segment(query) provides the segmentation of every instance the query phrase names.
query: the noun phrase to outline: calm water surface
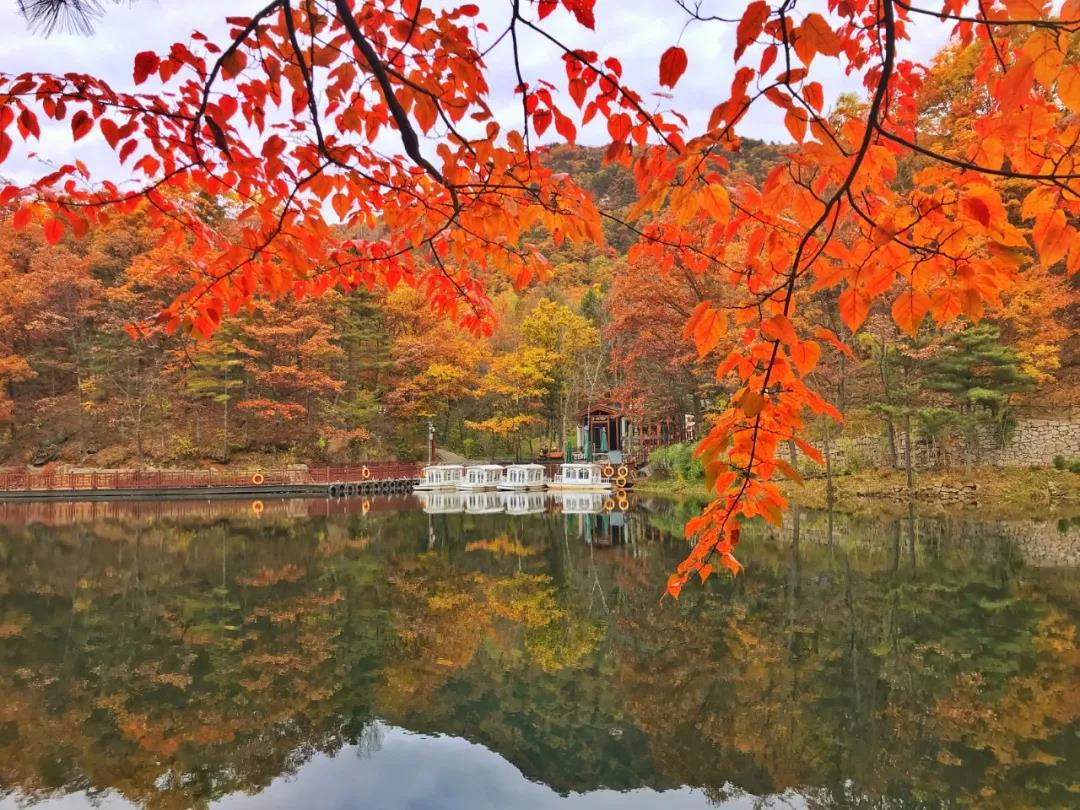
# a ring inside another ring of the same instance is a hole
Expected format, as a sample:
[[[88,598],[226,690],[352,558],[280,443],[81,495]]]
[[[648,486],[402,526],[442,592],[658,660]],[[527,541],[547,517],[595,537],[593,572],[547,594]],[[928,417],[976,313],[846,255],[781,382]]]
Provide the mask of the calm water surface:
[[[389,810],[600,808],[1080,808],[1080,528],[1077,521],[1010,523],[850,518],[803,512],[781,532],[747,532],[740,553],[746,574],[687,588],[680,602],[658,600],[664,578],[686,551],[679,532],[688,510],[665,503],[639,502],[629,514],[566,514],[583,505],[550,503],[536,514],[444,512],[462,504],[398,499],[366,502],[270,501],[258,512],[247,503],[0,505],[0,808],[375,808]]]

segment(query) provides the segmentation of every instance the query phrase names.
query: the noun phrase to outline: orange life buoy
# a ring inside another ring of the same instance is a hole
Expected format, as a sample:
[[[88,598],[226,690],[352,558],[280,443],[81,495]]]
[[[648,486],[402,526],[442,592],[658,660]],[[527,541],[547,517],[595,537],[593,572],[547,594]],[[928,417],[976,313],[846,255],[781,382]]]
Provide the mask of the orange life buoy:
[[[625,487],[627,480],[626,475],[620,474],[615,480],[616,484],[620,489]]]
[[[629,468],[625,465],[620,465],[618,468],[618,476],[623,479],[626,479],[629,473]]]
[[[361,505],[361,510],[363,515],[367,515],[369,513],[371,506],[370,501],[365,498]]]
[[[370,469],[366,465],[362,467],[361,474],[362,479],[366,480],[370,479],[372,474]]]
[[[610,478],[614,473],[614,468],[609,464],[602,468],[602,473],[605,478]]]
[[[252,476],[251,481],[253,485],[259,485],[264,484],[265,478],[262,474],[257,472]]]
[[[611,498],[607,498],[603,505],[604,510],[610,512],[615,508],[615,502]]]
[[[264,505],[262,501],[258,500],[252,502],[251,507],[253,513],[257,514],[261,514],[264,510]]]
[[[621,511],[628,511],[629,507],[629,503],[628,499],[624,497],[625,498],[620,498],[618,502],[618,506]]]

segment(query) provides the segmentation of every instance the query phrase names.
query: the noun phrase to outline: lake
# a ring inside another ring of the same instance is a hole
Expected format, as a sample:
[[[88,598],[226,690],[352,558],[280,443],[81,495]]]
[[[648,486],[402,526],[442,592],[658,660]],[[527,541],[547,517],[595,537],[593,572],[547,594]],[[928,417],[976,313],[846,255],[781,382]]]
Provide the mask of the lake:
[[[660,598],[666,576],[686,552],[680,529],[693,507],[639,498],[627,512],[588,514],[588,504],[533,500],[508,513],[473,503],[403,498],[342,501],[0,504],[0,808],[347,808],[414,810],[522,808],[1063,808],[1080,806],[1080,520],[1005,523],[922,519],[913,513],[865,518],[802,511],[781,530],[749,527],[738,552],[745,574],[687,586],[679,602]]]

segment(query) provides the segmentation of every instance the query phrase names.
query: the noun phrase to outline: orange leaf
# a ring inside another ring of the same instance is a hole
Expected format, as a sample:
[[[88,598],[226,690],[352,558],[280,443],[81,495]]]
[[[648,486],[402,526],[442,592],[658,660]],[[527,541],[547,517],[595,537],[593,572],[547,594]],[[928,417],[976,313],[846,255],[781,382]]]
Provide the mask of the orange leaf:
[[[699,204],[715,221],[722,223],[727,223],[730,215],[730,199],[726,188],[721,183],[709,183],[698,196]]]
[[[823,88],[819,82],[808,82],[802,89],[802,94],[804,98],[810,106],[821,113],[824,102]]]
[[[666,588],[666,593],[675,599],[678,599],[684,583],[683,578],[677,574],[673,574],[669,576]]]
[[[136,85],[143,83],[151,74],[156,72],[160,63],[158,56],[153,51],[143,51],[135,55],[133,73],[134,81]]]
[[[14,229],[19,230],[26,226],[30,221],[32,213],[32,208],[29,206],[24,206],[15,212],[12,222]]]
[[[838,56],[842,49],[844,43],[821,14],[815,12],[807,15],[799,29],[794,44],[795,50],[800,59],[805,65],[809,65],[817,53],[832,56]]]
[[[237,48],[221,59],[221,69],[223,78],[230,79],[236,76],[246,67],[247,61],[246,55]]]
[[[661,58],[659,66],[659,79],[662,86],[674,87],[688,66],[688,59],[684,49],[677,46],[672,46],[665,51]]]
[[[820,358],[821,352],[820,345],[813,341],[797,341],[788,348],[792,361],[802,377],[808,375],[816,366]]]
[[[987,203],[977,197],[965,196],[960,202],[960,208],[962,212],[985,227],[989,227],[990,223],[991,214]]]
[[[805,137],[806,129],[806,116],[805,111],[795,108],[791,108],[786,113],[784,119],[785,126],[796,142],[801,143]]]
[[[616,113],[609,117],[607,126],[610,136],[616,141],[624,141],[629,134],[632,128],[632,123],[629,115],[622,113]]]
[[[1071,234],[1064,211],[1059,208],[1048,214],[1044,214],[1036,219],[1032,234],[1041,262],[1046,268],[1055,264],[1063,258],[1068,250]]]
[[[999,92],[1001,102],[1004,106],[1016,107],[1029,99],[1035,77],[1035,64],[1028,54],[1021,53],[1007,71],[1005,75],[1000,81]]]
[[[556,110],[554,111],[555,127],[558,132],[568,143],[573,144],[576,139],[576,129],[569,117]]]
[[[736,29],[736,48],[734,54],[734,61],[738,62],[745,50],[761,33],[770,13],[770,8],[766,0],[756,0],[748,5]]]
[[[802,439],[795,437],[794,441],[797,447],[808,457],[819,464],[823,464],[824,459],[820,451],[812,445]]]
[[[744,414],[750,418],[758,417],[765,405],[765,397],[753,390],[747,390],[740,399],[739,405]]]
[[[841,318],[849,329],[853,332],[864,322],[869,313],[872,303],[872,299],[856,287],[848,286],[840,295],[838,301],[838,308]]]
[[[923,319],[930,309],[931,305],[931,299],[926,293],[918,290],[908,290],[901,294],[894,302],[892,306],[892,316],[897,325],[908,334],[914,336],[917,332]]]
[[[815,337],[829,342],[832,346],[851,358],[854,358],[854,354],[850,347],[843,343],[833,331],[823,327],[818,327],[814,333]]]
[[[542,135],[544,131],[548,128],[552,120],[552,115],[549,110],[543,109],[537,111],[533,116],[533,125],[538,136]]]
[[[737,576],[742,571],[743,567],[736,559],[734,556],[729,553],[721,553],[719,556],[720,564],[725,568],[729,570],[733,576]]]
[[[1062,69],[1058,77],[1058,94],[1065,106],[1073,113],[1080,114],[1080,65],[1069,65]]]
[[[727,325],[726,316],[720,311],[708,309],[702,314],[694,329],[693,336],[699,357],[703,357],[715,347],[726,333]]]
[[[775,459],[774,462],[777,468],[788,478],[801,485],[804,484],[804,480],[800,473],[791,465],[781,459]]]
[[[50,245],[55,245],[60,239],[64,233],[65,227],[63,220],[54,217],[46,222],[43,229],[46,240]]]
[[[73,115],[71,122],[71,126],[74,140],[76,141],[80,139],[90,132],[93,127],[93,119],[86,111],[80,110]]]

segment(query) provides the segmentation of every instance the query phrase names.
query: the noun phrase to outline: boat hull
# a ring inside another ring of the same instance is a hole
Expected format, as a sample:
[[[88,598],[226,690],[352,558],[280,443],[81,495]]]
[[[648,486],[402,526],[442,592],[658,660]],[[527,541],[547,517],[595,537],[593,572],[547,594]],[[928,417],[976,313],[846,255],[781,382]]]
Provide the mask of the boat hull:
[[[611,492],[612,488],[610,482],[605,482],[593,484],[585,483],[565,483],[552,481],[547,484],[548,489],[554,491],[583,492]]]

